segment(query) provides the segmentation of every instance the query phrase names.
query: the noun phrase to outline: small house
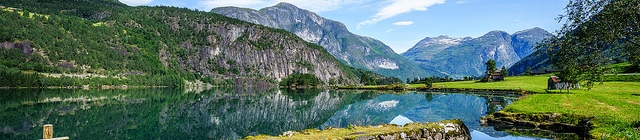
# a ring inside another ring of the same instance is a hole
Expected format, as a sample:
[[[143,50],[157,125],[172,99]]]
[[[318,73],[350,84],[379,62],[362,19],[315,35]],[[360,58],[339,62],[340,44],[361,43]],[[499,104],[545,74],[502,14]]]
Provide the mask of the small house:
[[[554,90],[571,89],[578,89],[580,88],[578,84],[575,84],[564,81],[559,77],[555,76],[551,76],[548,80],[548,90]]]
[[[491,79],[494,81],[503,81],[504,80],[504,76],[500,73],[492,73],[491,75]]]

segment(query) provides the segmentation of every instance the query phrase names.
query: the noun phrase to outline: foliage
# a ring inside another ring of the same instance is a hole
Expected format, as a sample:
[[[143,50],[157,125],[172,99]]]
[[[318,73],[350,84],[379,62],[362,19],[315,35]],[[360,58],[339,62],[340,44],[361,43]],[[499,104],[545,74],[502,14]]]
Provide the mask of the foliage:
[[[532,70],[530,66],[527,66],[527,67],[524,73],[525,76],[531,76],[532,74]]]
[[[481,81],[486,82],[493,80],[490,78],[492,77],[491,75],[497,71],[496,63],[493,59],[489,59],[486,63],[485,61],[486,70],[485,75],[482,79]]]
[[[279,84],[281,86],[313,86],[322,85],[323,83],[321,80],[314,75],[312,74],[305,74],[295,73],[297,74],[292,74],[287,77],[282,79]]]
[[[489,74],[493,73],[497,70],[496,63],[493,59],[489,59],[486,63],[485,61],[486,70],[485,68],[487,74]]]
[[[610,71],[604,66],[612,61],[606,55],[606,50],[623,50],[632,64],[637,66],[640,55],[640,48],[638,32],[640,25],[638,23],[640,12],[640,1],[636,0],[572,0],[565,9],[566,13],[558,18],[559,21],[565,21],[563,28],[553,37],[544,41],[535,48],[540,49],[546,48],[546,50],[551,64],[560,70],[558,75],[569,82],[574,83],[585,83],[585,87],[592,88],[595,82],[601,82],[605,74]]]
[[[4,65],[0,65],[0,87],[39,87],[41,86],[41,82],[40,77],[37,73],[24,73],[19,70],[15,69],[10,69]]]
[[[403,82],[400,78],[394,77],[389,77],[385,76],[369,71],[361,69],[357,69],[353,68],[352,70],[356,76],[358,76],[360,80],[360,84],[367,85],[386,85],[402,83]]]
[[[424,84],[428,85],[434,83],[445,82],[449,82],[454,81],[454,79],[447,76],[443,77],[435,76],[431,76],[433,77],[427,77],[419,79],[418,78],[414,78],[412,82],[411,80],[408,84]]]
[[[509,75],[508,71],[505,66],[503,66],[500,71],[502,76],[505,77],[507,77]]]
[[[430,79],[429,79],[425,81],[425,87],[430,88],[434,87],[433,86],[433,84],[434,82]]]
[[[92,74],[102,75],[110,78],[92,78],[95,82],[83,82],[87,80],[67,77],[64,82],[44,76],[45,85],[59,85],[63,83],[74,85],[78,83],[87,83],[108,85],[126,83],[161,85],[182,85],[182,80],[199,80],[214,84],[236,84],[231,79],[235,77],[261,79],[275,82],[275,78],[264,74],[254,66],[247,66],[221,54],[213,58],[201,58],[197,56],[204,49],[212,49],[208,46],[231,47],[248,47],[252,50],[274,52],[284,49],[283,45],[294,43],[319,52],[319,58],[337,65],[344,74],[339,77],[332,77],[334,83],[352,83],[358,79],[348,66],[341,63],[322,47],[304,41],[286,30],[269,28],[212,13],[190,10],[186,8],[166,7],[161,6],[153,7],[130,7],[113,0],[82,1],[78,0],[54,0],[50,1],[30,0],[21,1],[11,0],[0,0],[4,6],[17,8],[14,10],[0,9],[0,23],[4,23],[0,31],[0,43],[23,44],[34,52],[20,50],[21,48],[0,49],[0,64],[12,69],[16,68],[21,71],[34,71],[38,73],[46,73],[75,75]],[[207,26],[226,29],[230,27],[241,27],[254,28],[261,38],[251,39],[245,33],[229,46],[218,43],[224,36],[210,29],[203,28]],[[296,60],[300,66],[309,70],[318,69],[309,62]],[[210,59],[203,68],[194,68],[200,61]],[[137,73],[144,76],[131,77],[130,72]],[[149,82],[136,81],[139,79],[154,80]],[[158,81],[171,81],[163,84]]]

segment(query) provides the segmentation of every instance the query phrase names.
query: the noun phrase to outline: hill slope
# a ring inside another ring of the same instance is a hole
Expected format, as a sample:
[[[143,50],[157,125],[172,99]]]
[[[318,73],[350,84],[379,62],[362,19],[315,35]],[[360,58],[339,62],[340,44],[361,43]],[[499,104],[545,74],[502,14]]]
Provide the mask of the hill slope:
[[[328,50],[332,55],[351,66],[376,72],[383,75],[404,78],[419,76],[425,76],[435,74],[432,72],[426,72],[411,61],[397,54],[390,48],[380,41],[372,38],[357,35],[349,32],[345,25],[339,22],[324,18],[312,12],[299,8],[294,5],[286,3],[280,3],[274,6],[263,8],[258,11],[246,8],[230,7],[222,7],[213,9],[212,12],[217,13],[242,20],[271,27],[284,29],[293,33],[305,40],[319,45]]]
[[[231,82],[235,84],[254,84],[261,81],[271,83],[295,73],[306,73],[313,74],[326,83],[332,80],[342,83],[355,83],[358,79],[353,70],[334,58],[322,47],[309,43],[286,31],[253,24],[208,12],[198,12],[183,8],[163,7],[130,7],[113,0],[63,0],[45,1],[27,0],[23,1],[9,0],[2,0],[3,6],[10,7],[0,10],[2,26],[0,40],[4,49],[0,49],[4,54],[24,54],[13,61],[2,61],[4,69],[17,68],[21,70],[33,70],[37,72],[58,73],[89,74],[103,75],[113,77],[136,75],[141,76],[150,76],[175,75],[182,79],[193,80],[198,79],[210,82]]]

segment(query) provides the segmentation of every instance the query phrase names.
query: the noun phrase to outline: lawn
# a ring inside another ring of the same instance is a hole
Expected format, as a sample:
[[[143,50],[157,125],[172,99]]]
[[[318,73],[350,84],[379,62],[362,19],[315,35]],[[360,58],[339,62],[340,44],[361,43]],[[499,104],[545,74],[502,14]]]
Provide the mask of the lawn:
[[[520,100],[506,107],[504,111],[515,113],[531,114],[538,113],[559,113],[586,116],[595,118],[591,121],[595,128],[591,131],[591,135],[598,139],[616,139],[620,138],[627,139],[640,139],[640,130],[637,129],[640,127],[640,82],[605,82],[601,84],[597,84],[590,90],[572,90],[570,95],[563,91],[566,94],[534,94]],[[543,75],[541,76],[529,76],[507,77],[505,81],[485,83],[470,81],[435,83],[433,87],[460,88],[491,89],[519,89],[536,92],[546,93],[545,89],[549,75]],[[419,87],[422,85],[411,85],[411,87]]]

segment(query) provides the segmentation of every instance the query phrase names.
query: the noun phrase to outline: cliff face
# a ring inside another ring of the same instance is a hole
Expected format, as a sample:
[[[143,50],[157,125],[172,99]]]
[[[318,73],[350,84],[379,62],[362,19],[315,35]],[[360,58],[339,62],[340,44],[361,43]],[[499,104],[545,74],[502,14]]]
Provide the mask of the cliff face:
[[[201,30],[206,33],[207,45],[195,44],[189,41],[182,42],[179,46],[192,54],[184,57],[174,56],[175,52],[167,51],[169,58],[179,62],[181,69],[207,75],[219,76],[223,77],[228,76],[250,76],[253,74],[258,74],[279,79],[284,78],[291,74],[298,73],[311,73],[327,83],[330,79],[347,79],[351,75],[344,71],[344,67],[321,48],[317,47],[313,49],[312,45],[287,34],[283,35],[282,32],[278,32],[259,26],[254,25],[240,26],[229,24],[192,24],[193,27],[180,27],[183,28],[189,28],[208,27]]]
[[[263,8],[258,11],[250,9],[234,7],[222,7],[213,9],[212,12],[254,23],[276,28],[284,29],[298,36],[306,41],[322,46],[329,51],[332,55],[351,66],[376,72],[382,75],[400,77],[400,78],[431,75],[431,73],[425,71],[419,67],[413,62],[397,54],[385,44],[372,38],[361,36],[349,32],[345,25],[339,22],[324,18],[312,12],[299,8],[294,5],[286,3],[280,3],[274,6]]]

